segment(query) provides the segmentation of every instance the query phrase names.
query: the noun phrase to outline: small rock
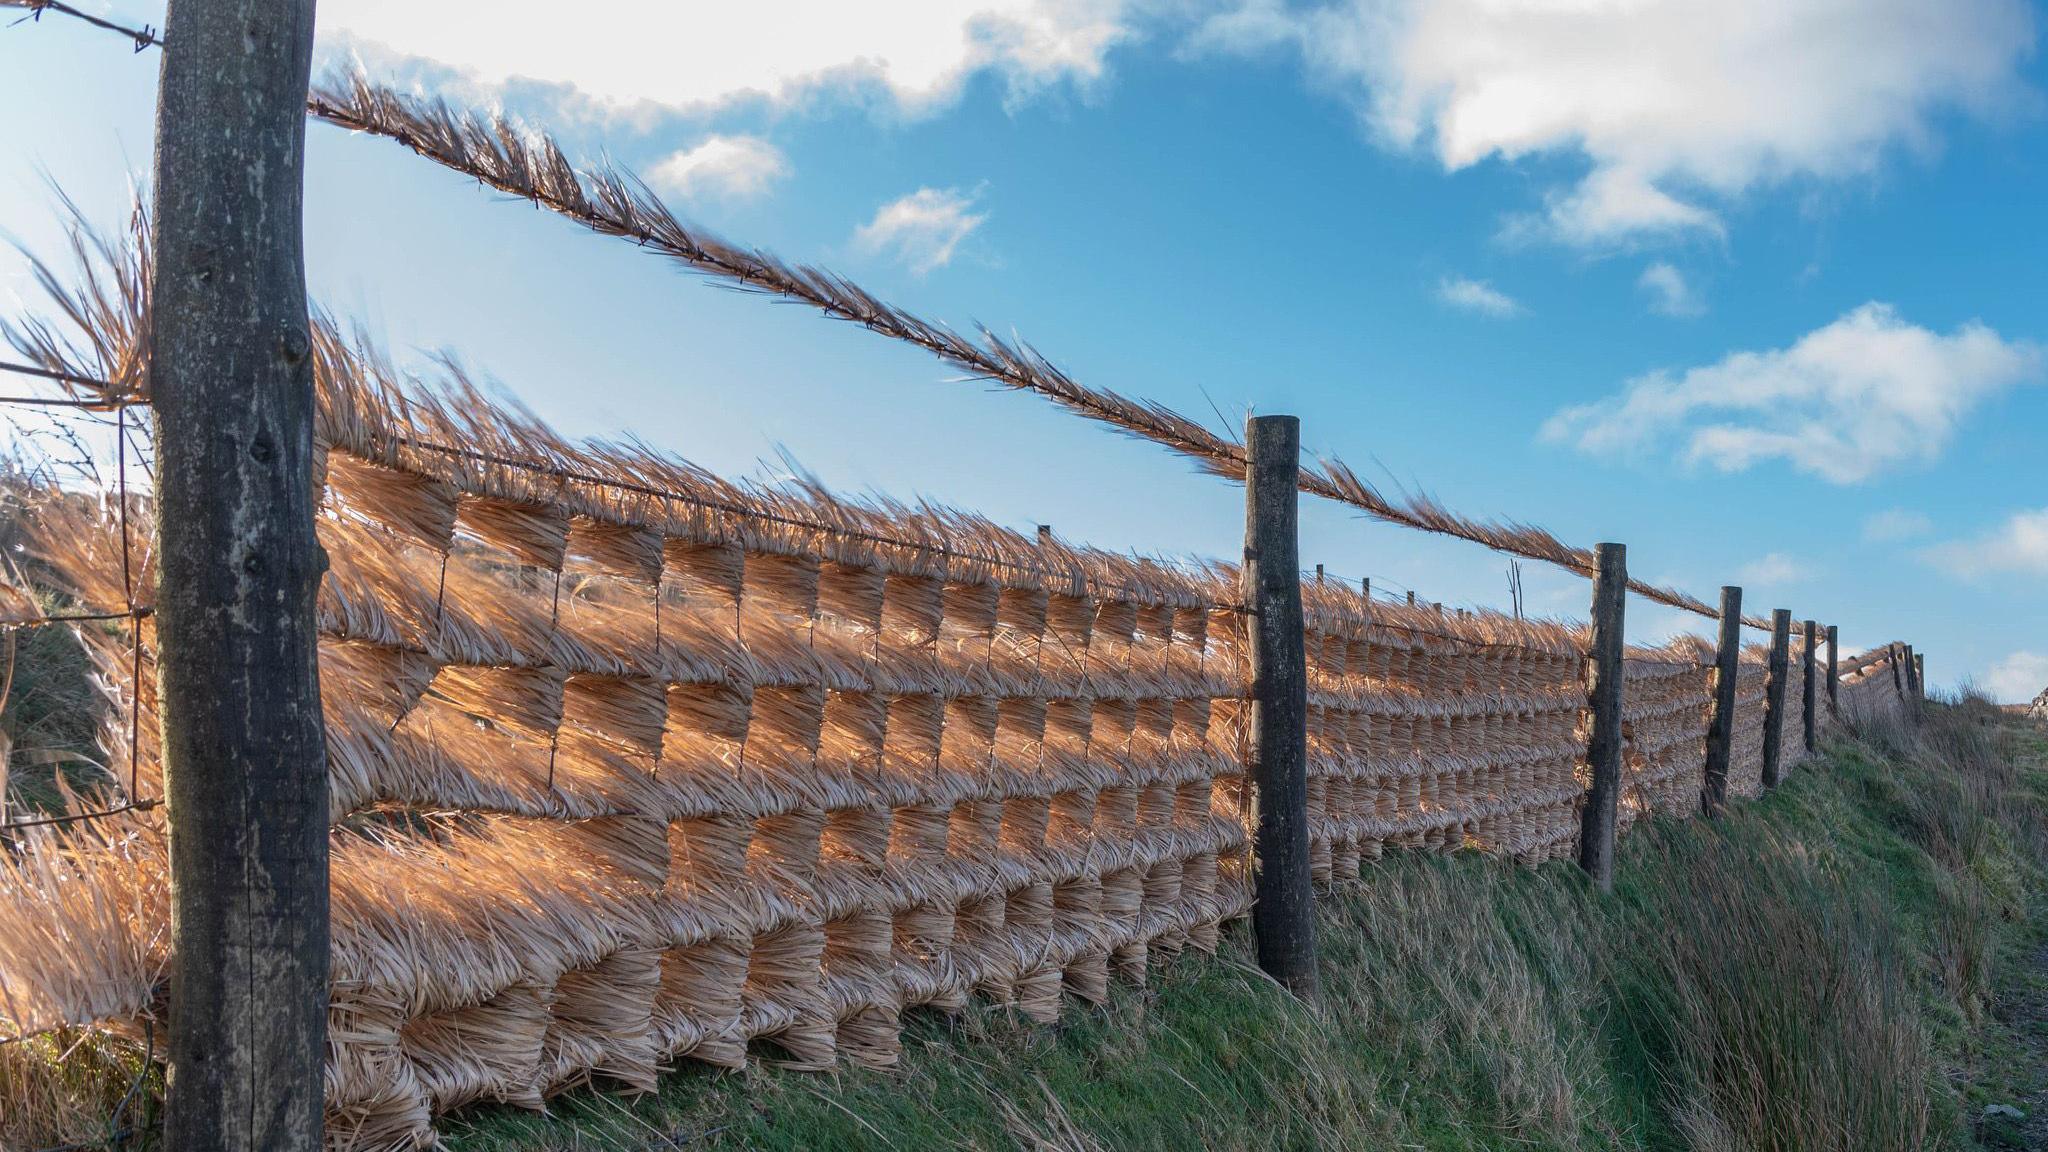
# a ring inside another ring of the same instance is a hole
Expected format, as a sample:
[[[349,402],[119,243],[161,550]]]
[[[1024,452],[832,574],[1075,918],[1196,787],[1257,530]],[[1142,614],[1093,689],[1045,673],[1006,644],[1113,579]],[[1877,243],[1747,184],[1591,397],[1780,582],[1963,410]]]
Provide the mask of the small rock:
[[[2026,1113],[2017,1107],[2001,1104],[1987,1105],[1983,1110],[1983,1120],[1987,1122],[2000,1119],[2010,1120],[2016,1122],[2025,1121]]]

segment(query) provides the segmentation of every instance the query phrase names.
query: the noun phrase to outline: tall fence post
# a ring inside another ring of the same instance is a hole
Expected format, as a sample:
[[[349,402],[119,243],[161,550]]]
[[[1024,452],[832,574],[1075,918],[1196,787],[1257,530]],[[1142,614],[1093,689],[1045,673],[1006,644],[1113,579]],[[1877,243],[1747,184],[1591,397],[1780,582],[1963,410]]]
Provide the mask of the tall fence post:
[[[1816,698],[1816,676],[1817,670],[1815,650],[1818,632],[1817,622],[1810,619],[1803,622],[1803,686],[1802,690],[1803,718],[1803,742],[1806,753],[1810,755],[1817,751]]]
[[[1702,810],[1708,817],[1717,817],[1725,811],[1728,775],[1731,759],[1739,670],[1742,588],[1735,586],[1724,586],[1721,591],[1720,624],[1716,657],[1714,688],[1706,748],[1706,760],[1702,793]]]
[[[1894,681],[1895,693],[1903,700],[1906,695],[1906,689],[1902,671],[1901,646],[1896,642],[1887,645],[1887,652],[1886,661]]]
[[[315,1152],[323,1146],[323,1078],[329,986],[329,788],[317,667],[316,594],[326,561],[314,528],[313,366],[302,238],[305,112],[314,32],[314,0],[170,0],[156,119],[153,309],[146,345],[156,426],[160,728],[169,828],[171,899],[169,1074],[162,1142],[176,1152]]]
[[[1767,667],[1762,783],[1765,788],[1776,787],[1781,781],[1781,749],[1786,693],[1790,623],[1790,611],[1785,609],[1775,609],[1772,615],[1772,638]]]
[[[1915,652],[1913,656],[1914,666],[1914,678],[1919,699],[1924,701],[1925,695],[1924,654]]]
[[[1252,669],[1249,773],[1256,787],[1254,938],[1260,968],[1297,996],[1314,1003],[1319,997],[1307,815],[1305,639],[1297,540],[1298,506],[1299,420],[1291,415],[1253,416],[1247,422],[1246,521],[1242,589],[1249,621],[1247,636]]]
[[[1580,864],[1603,892],[1612,890],[1617,809],[1621,781],[1624,662],[1623,632],[1627,581],[1624,545],[1602,542],[1596,548],[1597,564],[1593,589],[1591,646],[1588,689],[1591,718],[1588,758],[1592,779],[1582,813]]]
[[[1826,633],[1828,649],[1827,662],[1827,698],[1830,714],[1839,715],[1839,684],[1838,661],[1839,647],[1838,626],[1832,624],[1827,627]]]

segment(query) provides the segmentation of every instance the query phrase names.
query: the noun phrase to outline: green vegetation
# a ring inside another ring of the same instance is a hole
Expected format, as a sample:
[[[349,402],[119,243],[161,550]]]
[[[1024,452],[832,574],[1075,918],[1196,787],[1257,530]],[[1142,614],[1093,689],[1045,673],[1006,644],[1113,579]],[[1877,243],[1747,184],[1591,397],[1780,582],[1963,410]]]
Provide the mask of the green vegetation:
[[[1524,871],[1471,855],[1389,857],[1325,909],[1321,933],[1328,1009],[1319,1018],[1302,1010],[1252,970],[1243,931],[1232,932],[1219,958],[1183,957],[1145,990],[1121,989],[1104,1010],[1073,1009],[1057,1028],[1032,1027],[994,1009],[913,1019],[897,1072],[716,1074],[686,1069],[640,1101],[582,1092],[556,1101],[552,1116],[479,1108],[448,1124],[451,1147],[471,1152],[615,1148],[1314,1149],[1318,1148],[1812,1150],[2031,1147],[2027,1121],[1980,1120],[1985,1105],[2048,1103],[2048,972],[2048,738],[1976,700],[1933,709],[1920,729],[1884,728],[1837,742],[1817,766],[1723,822],[1662,824],[1624,839],[1615,898],[1596,900],[1568,864]]]

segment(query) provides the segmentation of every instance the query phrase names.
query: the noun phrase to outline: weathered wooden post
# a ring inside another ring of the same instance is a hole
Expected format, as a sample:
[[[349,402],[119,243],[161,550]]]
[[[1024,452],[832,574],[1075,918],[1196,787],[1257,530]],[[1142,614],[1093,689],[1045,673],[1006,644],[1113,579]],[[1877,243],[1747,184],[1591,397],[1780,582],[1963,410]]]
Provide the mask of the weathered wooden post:
[[[1371,583],[1370,577],[1361,577],[1361,591],[1362,595],[1366,601],[1370,602],[1372,596]]]
[[[1902,700],[1907,696],[1902,671],[1901,647],[1896,641],[1887,645],[1886,658],[1889,670],[1894,681],[1895,692]]]
[[[1414,606],[1416,602],[1416,597],[1412,589],[1407,592],[1407,602],[1410,607]]]
[[[1828,655],[1827,660],[1827,697],[1830,715],[1839,715],[1838,626],[1830,624],[1827,628]]]
[[[1623,632],[1627,579],[1624,545],[1602,542],[1596,549],[1597,565],[1594,580],[1588,694],[1592,722],[1587,754],[1593,780],[1584,800],[1579,863],[1604,893],[1612,888],[1618,798],[1621,782],[1624,661]]]
[[[1816,700],[1816,679],[1817,667],[1815,653],[1818,631],[1817,622],[1809,619],[1803,622],[1803,651],[1802,655],[1803,671],[1803,741],[1805,752],[1811,756],[1817,749]]]
[[[1257,794],[1255,898],[1252,914],[1257,959],[1262,969],[1294,994],[1311,1003],[1319,999],[1307,816],[1305,636],[1298,559],[1299,420],[1291,415],[1251,416],[1246,430],[1246,526],[1242,588],[1248,620],[1247,637],[1252,669],[1249,772]]]
[[[1924,701],[1925,695],[1924,654],[1915,652],[1913,656],[1914,664],[1914,678],[1919,698]]]
[[[1706,761],[1702,794],[1702,810],[1708,817],[1718,817],[1725,811],[1739,671],[1742,589],[1736,586],[1724,586],[1721,591],[1720,624],[1716,656],[1714,687],[1706,747]]]
[[[1767,667],[1762,783],[1765,788],[1776,787],[1781,781],[1781,745],[1785,706],[1790,622],[1790,612],[1786,609],[1775,609],[1772,615],[1772,638]]]
[[[323,1146],[323,1077],[329,985],[329,788],[318,677],[315,601],[325,562],[314,528],[312,352],[302,242],[305,110],[315,23],[313,0],[170,0],[156,119],[153,310],[146,343],[156,424],[160,734],[167,793],[171,894],[169,1073],[162,1142],[174,1152],[315,1152]]]

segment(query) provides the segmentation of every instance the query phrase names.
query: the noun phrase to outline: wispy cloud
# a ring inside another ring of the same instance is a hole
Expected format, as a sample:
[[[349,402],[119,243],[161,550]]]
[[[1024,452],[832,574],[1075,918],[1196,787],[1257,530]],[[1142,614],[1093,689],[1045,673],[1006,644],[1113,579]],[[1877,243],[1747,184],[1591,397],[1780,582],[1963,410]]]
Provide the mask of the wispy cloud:
[[[1934,522],[1924,514],[1907,509],[1891,508],[1867,516],[1862,523],[1862,539],[1869,543],[1888,543],[1904,541],[1924,536],[1934,531]]]
[[[890,256],[922,275],[950,263],[959,244],[987,220],[987,214],[972,211],[980,193],[926,187],[882,206],[870,222],[858,228],[854,236],[855,246],[865,252]]]
[[[2009,654],[1987,669],[1980,684],[1998,701],[2004,703],[2027,703],[2048,687],[2048,655],[2022,650]]]
[[[2014,512],[2003,524],[1989,533],[1974,539],[1947,542],[1929,547],[1921,553],[1928,561],[1956,575],[1967,578],[1999,574],[2048,575],[2048,508]]]
[[[1723,233],[1722,207],[1755,188],[1797,179],[1867,176],[1893,148],[1929,149],[1940,114],[1956,109],[1990,115],[2031,98],[2022,70],[2034,43],[2034,15],[2026,0],[1757,0],[1596,2],[1545,0],[1343,0],[1298,6],[1274,0],[1250,0],[1209,18],[1193,41],[1201,49],[1250,53],[1284,47],[1297,51],[1312,79],[1351,102],[1376,136],[1391,147],[1429,150],[1450,171],[1497,159],[1568,156],[1589,164],[1582,179],[1544,191],[1542,208],[1510,221],[1508,234],[1601,248]]]
[[[1464,311],[1495,318],[1508,318],[1523,314],[1527,310],[1518,301],[1493,287],[1486,281],[1446,275],[1439,280],[1435,293],[1438,300],[1447,305]]]
[[[1771,552],[1742,566],[1738,571],[1738,578],[1748,585],[1779,587],[1805,582],[1812,579],[1817,573],[1814,567],[1807,562],[1782,552]]]
[[[714,198],[732,200],[754,199],[763,195],[792,171],[785,155],[771,143],[758,137],[714,135],[692,148],[673,153],[646,171],[648,180],[656,188],[691,199]]]
[[[1087,91],[1106,76],[1110,51],[1139,34],[1134,0],[965,0],[955,3],[850,4],[842,0],[785,0],[772,4],[655,4],[593,0],[572,19],[548,19],[537,4],[499,6],[487,24],[478,24],[477,5],[460,0],[325,0],[320,11],[321,43],[326,54],[361,53],[449,76],[470,87],[496,93],[514,84],[559,92],[567,104],[609,115],[636,115],[649,109],[704,110],[739,100],[763,100],[784,108],[830,101],[869,107],[888,115],[928,115],[954,104],[977,74],[999,78],[1013,101],[1059,85]],[[678,57],[679,44],[700,48]]]
[[[1638,287],[1649,295],[1651,310],[1660,314],[1677,318],[1697,317],[1705,312],[1704,302],[1680,270],[1668,262],[1658,261],[1647,266],[1638,279]]]
[[[1630,379],[1614,397],[1558,411],[1543,427],[1542,437],[1595,453],[1644,450],[1678,439],[1684,460],[1733,472],[1773,459],[1840,485],[1863,481],[1897,465],[1938,459],[1960,422],[1978,406],[2012,388],[2042,377],[2043,348],[2026,340],[2007,340],[1980,322],[1969,322],[1946,335],[1909,323],[1891,306],[1873,301],[1781,349],[1733,352],[1717,363],[1676,373],[1661,370]]]

